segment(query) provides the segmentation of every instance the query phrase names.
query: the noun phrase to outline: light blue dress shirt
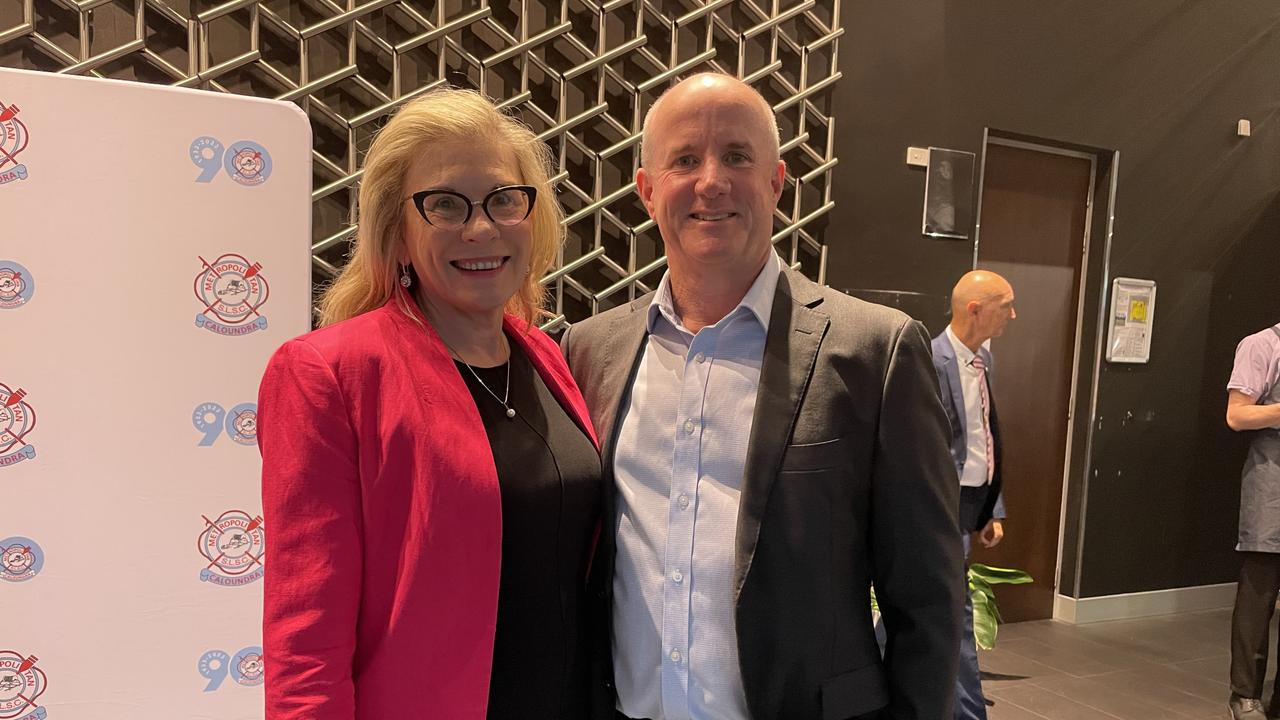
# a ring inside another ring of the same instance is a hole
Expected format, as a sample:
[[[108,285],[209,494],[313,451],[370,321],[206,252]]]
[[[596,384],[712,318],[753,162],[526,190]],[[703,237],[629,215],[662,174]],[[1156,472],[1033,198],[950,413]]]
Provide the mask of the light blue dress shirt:
[[[674,310],[669,276],[664,276],[648,311],[646,343],[617,439],[614,466],[619,502],[613,615],[615,680],[619,710],[626,716],[656,720],[749,720],[740,670],[733,605],[733,582],[738,506],[765,342],[782,260],[773,253],[737,307],[716,324],[689,333]]]

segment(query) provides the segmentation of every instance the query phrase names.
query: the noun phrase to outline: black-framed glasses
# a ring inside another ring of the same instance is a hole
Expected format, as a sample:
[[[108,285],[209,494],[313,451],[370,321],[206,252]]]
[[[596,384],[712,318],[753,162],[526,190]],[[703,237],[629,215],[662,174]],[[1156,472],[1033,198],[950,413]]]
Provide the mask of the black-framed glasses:
[[[512,226],[523,222],[531,213],[537,193],[536,187],[523,185],[511,185],[497,188],[488,193],[482,200],[474,201],[460,193],[447,190],[423,190],[410,196],[421,216],[432,226],[449,230],[459,229],[469,224],[475,206],[481,206],[486,216],[497,225]]]

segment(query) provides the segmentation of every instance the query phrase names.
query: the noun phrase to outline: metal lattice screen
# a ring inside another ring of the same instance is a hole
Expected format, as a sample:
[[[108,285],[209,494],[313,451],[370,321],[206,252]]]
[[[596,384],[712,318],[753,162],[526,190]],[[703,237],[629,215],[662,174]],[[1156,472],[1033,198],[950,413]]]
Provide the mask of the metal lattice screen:
[[[555,324],[588,316],[653,289],[665,266],[661,238],[633,192],[642,117],[655,98],[678,78],[708,68],[740,76],[763,93],[777,112],[789,175],[775,219],[775,243],[790,263],[821,281],[825,274],[824,216],[832,209],[831,170],[836,162],[830,92],[838,79],[839,2],[807,0],[652,0],[508,0],[496,2],[401,0],[234,0],[217,4],[186,0],[0,0],[0,66],[161,83],[294,101],[309,115],[314,133],[313,250],[315,286],[321,287],[342,267],[351,237],[360,161],[378,127],[399,104],[443,83],[476,88],[511,108],[549,144],[558,158],[557,193],[567,212],[567,239],[560,266],[545,278],[554,300]]]

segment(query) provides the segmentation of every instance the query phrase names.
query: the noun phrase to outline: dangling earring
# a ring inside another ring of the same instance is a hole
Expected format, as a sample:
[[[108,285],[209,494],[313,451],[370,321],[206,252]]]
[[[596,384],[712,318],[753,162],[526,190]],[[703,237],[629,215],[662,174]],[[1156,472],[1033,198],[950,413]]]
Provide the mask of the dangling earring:
[[[412,285],[412,280],[408,272],[407,265],[401,264],[401,273],[399,279],[399,283],[403,288],[407,289]]]

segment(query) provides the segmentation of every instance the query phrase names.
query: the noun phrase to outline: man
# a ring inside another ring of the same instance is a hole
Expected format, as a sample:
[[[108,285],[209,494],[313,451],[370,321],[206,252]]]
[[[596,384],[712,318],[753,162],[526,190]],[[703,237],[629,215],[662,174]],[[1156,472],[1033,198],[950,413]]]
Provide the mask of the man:
[[[1280,585],[1280,376],[1280,324],[1244,338],[1237,347],[1233,371],[1228,384],[1226,421],[1231,430],[1252,432],[1251,444],[1242,475],[1238,545],[1242,560],[1232,621],[1231,691],[1229,706],[1235,720],[1262,720],[1280,717],[1280,695],[1273,693],[1269,710],[1264,716],[1261,698],[1268,655],[1269,627]]]
[[[603,444],[608,531],[603,533],[591,582],[605,604],[613,662],[604,661],[620,718],[753,720],[883,717],[935,720],[951,714],[959,641],[961,549],[957,531],[958,494],[946,452],[946,429],[922,327],[902,314],[824,289],[784,266],[772,248],[773,214],[785,181],[776,124],[768,103],[750,87],[726,75],[700,74],[680,83],[657,100],[646,118],[636,190],[663,237],[670,267],[655,293],[573,326],[562,342]],[[874,581],[889,635],[883,661],[870,623],[869,584]]]
[[[987,549],[999,544],[1003,536],[1004,509],[1000,460],[1000,439],[995,408],[990,391],[992,355],[985,345],[991,338],[1001,336],[1008,322],[1016,317],[1013,289],[1007,281],[996,273],[978,270],[964,274],[951,291],[951,324],[932,341],[933,360],[944,406],[951,428],[951,452],[960,486],[960,525],[966,560],[970,549],[970,533],[980,531],[979,539]],[[956,720],[987,720],[986,703],[982,690],[973,625],[973,605],[967,591],[966,572],[959,577],[965,596],[955,714]]]

